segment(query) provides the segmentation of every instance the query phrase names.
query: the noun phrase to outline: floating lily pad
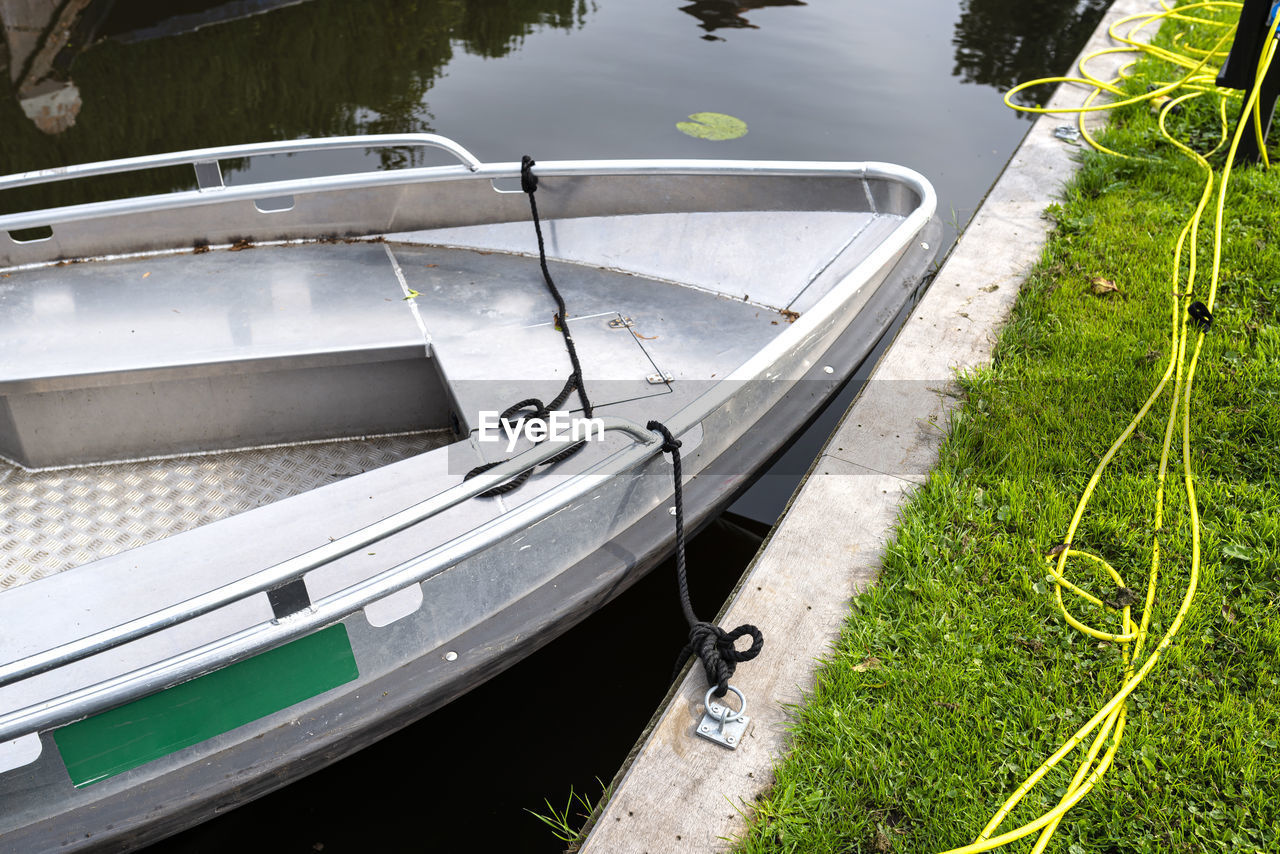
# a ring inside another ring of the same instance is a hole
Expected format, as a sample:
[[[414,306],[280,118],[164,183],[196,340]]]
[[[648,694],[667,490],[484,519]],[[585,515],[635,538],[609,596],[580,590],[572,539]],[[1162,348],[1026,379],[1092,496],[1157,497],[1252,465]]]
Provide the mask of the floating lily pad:
[[[712,140],[725,140],[738,138],[747,134],[747,125],[744,121],[729,115],[711,112],[699,112],[688,116],[692,121],[676,123],[677,130],[696,138]]]

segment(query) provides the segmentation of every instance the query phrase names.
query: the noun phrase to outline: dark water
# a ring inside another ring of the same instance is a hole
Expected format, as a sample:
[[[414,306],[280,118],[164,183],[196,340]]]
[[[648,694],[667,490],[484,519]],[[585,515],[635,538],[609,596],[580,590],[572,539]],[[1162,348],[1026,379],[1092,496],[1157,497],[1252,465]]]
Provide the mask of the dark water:
[[[55,138],[36,131],[0,82],[0,174],[86,161],[214,145],[334,134],[429,131],[453,137],[484,160],[656,157],[885,160],[916,168],[935,183],[949,242],[980,202],[1028,126],[1000,103],[999,90],[1019,80],[1065,71],[1107,4],[1104,0],[428,0],[417,2],[311,0],[231,22],[210,24],[229,10],[270,7],[269,0],[223,4],[198,0],[153,4],[118,1],[101,22],[94,45],[64,64],[84,101],[75,126]],[[581,627],[441,712],[347,761],[155,847],[155,851],[474,850],[558,851],[562,846],[525,808],[544,809],[544,797],[562,807],[571,789],[594,797],[615,771],[661,697],[684,631],[668,564]],[[710,616],[754,553],[760,523],[774,520],[853,393],[848,389],[735,506],[741,524],[719,521],[695,540],[690,563],[698,612]],[[190,186],[189,174],[161,173],[129,182],[58,187],[40,196],[0,194],[0,210]],[[229,170],[230,184],[314,169],[342,170],[401,166],[410,155],[393,151],[380,154],[352,152],[313,162],[284,157]],[[675,125],[701,110],[731,114],[748,123],[747,136],[722,143],[693,139]],[[587,713],[603,701],[617,708],[610,716]]]

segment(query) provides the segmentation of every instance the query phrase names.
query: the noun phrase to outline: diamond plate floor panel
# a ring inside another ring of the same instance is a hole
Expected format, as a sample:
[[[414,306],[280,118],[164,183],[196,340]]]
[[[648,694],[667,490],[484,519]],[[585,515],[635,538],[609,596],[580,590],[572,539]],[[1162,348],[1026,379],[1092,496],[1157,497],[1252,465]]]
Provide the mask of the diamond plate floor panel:
[[[0,591],[248,510],[448,444],[453,436],[446,430],[408,435],[322,443],[32,473],[0,462]]]

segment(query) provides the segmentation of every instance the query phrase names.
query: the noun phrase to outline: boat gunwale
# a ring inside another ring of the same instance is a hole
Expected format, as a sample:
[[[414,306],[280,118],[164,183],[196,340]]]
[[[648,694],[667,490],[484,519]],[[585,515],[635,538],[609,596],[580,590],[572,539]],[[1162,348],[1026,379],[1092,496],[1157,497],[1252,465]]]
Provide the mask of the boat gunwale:
[[[296,139],[203,148],[70,165],[26,172],[0,177],[0,190],[157,168],[187,165],[202,165],[224,159],[299,153],[306,151],[335,150],[354,148],[422,146],[440,149],[453,154],[472,170],[481,166],[480,161],[458,143],[446,137],[434,134],[370,134]]]
[[[0,215],[0,230],[5,232],[113,217],[276,197],[467,179],[519,179],[523,165],[516,162],[410,168],[262,182],[146,195]],[[884,179],[908,185],[923,202],[935,192],[922,175],[904,166],[876,161],[800,161],[683,159],[636,159],[537,161],[537,177],[577,177],[757,175],[761,177],[831,177]],[[68,174],[56,169],[0,177],[0,189],[49,183],[75,178],[93,177],[127,170],[91,169],[115,163],[129,163],[141,170],[202,162],[188,153],[155,156],[154,163],[143,163],[144,158],[88,164],[82,174]],[[222,157],[251,156],[234,154],[239,146],[204,151],[223,151]],[[62,260],[2,268],[17,269],[66,262]],[[110,255],[80,258],[85,261],[116,257]],[[520,193],[516,190],[500,190],[495,186],[495,193]],[[378,136],[346,138],[376,140]]]

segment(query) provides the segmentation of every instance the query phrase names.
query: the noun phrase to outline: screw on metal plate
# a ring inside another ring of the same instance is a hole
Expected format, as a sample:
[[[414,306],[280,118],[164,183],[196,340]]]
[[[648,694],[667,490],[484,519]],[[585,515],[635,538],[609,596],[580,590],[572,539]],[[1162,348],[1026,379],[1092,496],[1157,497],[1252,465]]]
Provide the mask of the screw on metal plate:
[[[1078,144],[1081,137],[1080,131],[1076,127],[1069,125],[1060,125],[1052,132],[1057,139],[1074,144]]]
[[[608,321],[608,327],[614,329],[623,329],[632,328],[634,325],[634,321],[629,317],[619,317]]]
[[[745,714],[747,702],[742,692],[730,684],[727,689],[741,699],[741,707],[735,712],[726,705],[712,700],[714,686],[708,690],[704,698],[704,706],[706,710],[696,730],[698,735],[730,749],[736,749],[741,742],[750,720]]]
[[[662,371],[659,373],[651,374],[646,377],[647,383],[655,385],[673,382],[673,375],[668,371]]]

